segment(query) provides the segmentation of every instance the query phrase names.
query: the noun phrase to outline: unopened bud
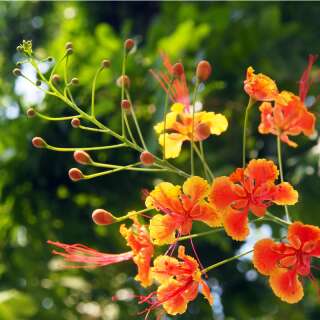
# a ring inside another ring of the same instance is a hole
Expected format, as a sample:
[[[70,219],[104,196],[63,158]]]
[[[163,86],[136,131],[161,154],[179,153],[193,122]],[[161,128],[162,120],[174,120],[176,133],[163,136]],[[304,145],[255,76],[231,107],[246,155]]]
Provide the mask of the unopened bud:
[[[95,224],[100,225],[109,225],[117,221],[116,217],[115,217],[109,212],[103,209],[97,209],[93,211],[92,215],[92,219]]]
[[[182,63],[177,63],[173,65],[173,75],[176,77],[181,77],[184,73],[184,68]]]
[[[125,88],[129,88],[130,86],[130,80],[128,76],[127,75],[123,75],[121,76],[117,79],[117,83],[116,81],[118,87],[120,87],[124,86]]]
[[[155,161],[155,159],[154,155],[147,151],[143,151],[140,155],[140,159],[143,165],[148,166],[152,165]]]
[[[66,51],[67,55],[69,55],[73,54],[73,48],[68,48]]]
[[[79,118],[74,118],[71,120],[71,124],[73,128],[78,128],[80,126],[81,122]]]
[[[84,176],[82,172],[77,168],[74,168],[70,169],[68,173],[69,177],[72,181],[78,181],[84,178]]]
[[[36,80],[36,84],[35,82],[36,86],[41,86],[41,82],[42,84],[41,80]]]
[[[92,160],[89,154],[86,152],[82,150],[78,150],[80,151],[75,151],[73,155],[76,162],[78,162],[80,164],[86,165],[91,163],[92,161]]]
[[[46,142],[40,137],[34,137],[32,140],[32,145],[36,148],[45,148],[46,146]]]
[[[77,78],[72,78],[71,80],[71,84],[74,85],[78,85],[79,83],[79,79]]]
[[[131,104],[129,100],[122,100],[121,103],[121,108],[126,109],[124,110],[129,110],[131,108]]]
[[[21,75],[21,70],[19,68],[14,68],[16,69],[13,69],[12,73],[14,74],[12,75],[19,76]]]
[[[102,59],[101,66],[101,67],[105,68],[109,68],[111,64],[110,60],[106,59],[104,59],[103,61]]]
[[[53,61],[53,57],[49,56],[47,59],[48,62],[52,62]]]
[[[125,40],[124,45],[125,48],[128,53],[135,45],[135,41],[134,40],[129,38],[130,39]]]
[[[197,136],[200,141],[207,139],[210,136],[211,132],[210,127],[208,123],[201,123],[195,128],[196,134]]]
[[[212,68],[209,62],[205,60],[203,60],[199,62],[197,66],[196,73],[197,78],[201,81],[205,81],[210,77],[212,70]]]
[[[71,42],[67,42],[65,45],[65,49],[70,49],[71,48],[72,50],[73,46],[73,43]]]
[[[61,79],[60,75],[56,74],[55,73],[52,77],[52,81],[55,82],[59,82]]]
[[[16,64],[17,68],[20,68],[22,66],[22,62],[18,61]]]
[[[26,112],[27,116],[27,117],[31,118],[35,116],[36,114],[34,109],[32,108],[28,108]]]

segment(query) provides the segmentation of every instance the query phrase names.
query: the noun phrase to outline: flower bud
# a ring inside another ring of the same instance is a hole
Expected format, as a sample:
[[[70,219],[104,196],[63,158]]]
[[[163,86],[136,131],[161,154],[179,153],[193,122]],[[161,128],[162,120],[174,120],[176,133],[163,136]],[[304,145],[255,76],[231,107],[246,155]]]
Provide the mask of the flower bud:
[[[75,151],[73,155],[76,162],[78,162],[80,164],[86,165],[92,163],[92,160],[89,154],[86,152],[82,150],[78,150],[80,151]]]
[[[53,57],[49,56],[47,59],[48,62],[52,62],[53,61]]]
[[[72,78],[71,80],[71,84],[74,85],[78,85],[79,83],[79,79],[77,78]]]
[[[109,68],[111,64],[110,60],[106,59],[104,59],[103,61],[102,59],[101,66],[103,68]]]
[[[73,128],[78,128],[80,126],[81,122],[79,118],[74,118],[71,120],[71,124]]]
[[[128,110],[130,109],[132,105],[131,105],[130,101],[125,99],[126,100],[122,100],[121,103],[121,108],[126,109],[124,110]]]
[[[56,74],[55,73],[52,77],[52,81],[55,82],[59,82],[61,79],[60,75]]]
[[[26,112],[27,116],[27,117],[31,118],[35,116],[36,114],[34,109],[32,108],[28,108]]]
[[[201,123],[196,127],[195,131],[197,138],[201,141],[206,139],[210,136],[211,132],[210,127],[208,123]]]
[[[126,75],[122,75],[124,76],[120,76],[117,80],[117,82],[116,82],[118,87],[122,87],[122,84],[125,88],[129,88],[130,86],[130,80],[128,76]]]
[[[143,165],[148,166],[152,165],[155,161],[155,159],[154,155],[147,151],[143,151],[140,155],[140,159]]]
[[[92,219],[95,224],[100,225],[109,225],[117,221],[116,217],[115,217],[109,212],[103,209],[97,209],[93,211],[92,215]]]
[[[22,62],[18,61],[16,64],[16,67],[19,68],[22,66]]]
[[[41,86],[41,82],[42,84],[41,80],[36,80],[36,84],[35,82],[36,86]]]
[[[14,76],[20,76],[22,74],[20,69],[19,68],[15,68],[15,70],[14,68],[12,72]]]
[[[69,55],[73,54],[73,48],[68,48],[66,51],[67,55]]]
[[[128,53],[135,45],[135,41],[134,40],[129,38],[130,39],[125,40],[124,45],[125,48]]]
[[[184,68],[182,63],[177,63],[173,65],[173,75],[176,77],[181,77],[184,73]]]
[[[201,81],[205,81],[210,77],[212,70],[212,68],[209,62],[205,60],[203,60],[199,62],[197,66],[196,73],[197,78]]]
[[[67,42],[65,45],[65,49],[71,49],[69,48],[73,49],[73,43],[71,42]]]
[[[34,137],[32,140],[32,145],[36,148],[45,148],[46,146],[46,142],[40,137]]]
[[[68,173],[69,177],[72,181],[78,181],[84,178],[84,176],[82,172],[77,168],[74,168],[70,169]]]

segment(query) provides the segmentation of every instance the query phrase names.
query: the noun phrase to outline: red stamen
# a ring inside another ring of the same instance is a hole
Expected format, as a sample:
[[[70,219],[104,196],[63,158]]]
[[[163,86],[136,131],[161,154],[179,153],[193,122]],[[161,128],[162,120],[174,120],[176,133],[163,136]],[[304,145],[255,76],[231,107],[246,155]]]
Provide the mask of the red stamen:
[[[67,262],[71,262],[80,263],[80,265],[76,265],[66,266],[66,268],[95,268],[109,265],[129,260],[133,258],[133,252],[131,251],[119,254],[111,254],[103,253],[89,247],[85,246],[81,244],[72,244],[70,245],[58,242],[55,242],[48,240],[47,243],[55,246],[66,251],[64,252],[53,250],[52,252],[53,254],[62,256]]]
[[[310,54],[309,57],[308,64],[307,68],[303,71],[302,75],[299,81],[299,94],[301,101],[303,101],[304,102],[306,98],[309,91],[310,87],[312,84],[314,79],[310,78],[310,76],[313,64],[315,63],[318,57],[318,55],[314,55]]]

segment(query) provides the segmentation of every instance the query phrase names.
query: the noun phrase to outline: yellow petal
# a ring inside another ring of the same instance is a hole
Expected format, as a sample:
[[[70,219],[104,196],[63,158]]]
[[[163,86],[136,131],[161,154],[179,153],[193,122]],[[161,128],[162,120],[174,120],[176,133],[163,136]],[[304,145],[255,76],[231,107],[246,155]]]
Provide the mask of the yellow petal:
[[[171,111],[175,112],[180,113],[184,111],[184,104],[180,103],[174,103],[171,107]]]
[[[150,221],[150,225],[149,229],[150,231],[150,235],[153,240],[154,244],[159,245],[168,244],[172,244],[175,240],[175,223],[173,219],[168,215],[156,214]]]
[[[165,137],[165,158],[174,158],[178,157],[181,151],[182,144],[186,139],[186,137],[180,134],[176,133],[169,133],[171,134],[165,133],[167,134],[161,134],[159,137],[159,142],[161,146],[164,146],[164,135]]]

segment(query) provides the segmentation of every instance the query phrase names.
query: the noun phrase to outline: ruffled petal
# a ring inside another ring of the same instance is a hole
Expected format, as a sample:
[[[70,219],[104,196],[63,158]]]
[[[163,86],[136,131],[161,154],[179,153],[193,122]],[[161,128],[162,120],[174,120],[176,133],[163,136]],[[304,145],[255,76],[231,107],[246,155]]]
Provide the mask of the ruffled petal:
[[[242,212],[231,209],[229,209],[224,213],[223,220],[223,224],[227,234],[233,239],[239,241],[245,240],[249,233],[248,222],[248,216],[247,212]]]
[[[193,208],[195,209],[191,211],[190,215],[193,220],[196,220],[201,221],[205,223],[211,227],[218,227],[222,225],[222,213],[217,210],[210,204],[206,203],[203,203]]]
[[[219,177],[214,180],[209,194],[209,201],[219,210],[223,210],[227,208],[228,206],[232,204],[232,202],[238,199],[238,195],[234,192],[233,184],[231,180],[227,177],[223,176],[224,177]]]
[[[187,311],[187,307],[188,301],[182,293],[183,291],[181,285],[176,279],[170,278],[169,280],[160,286],[157,291],[157,298],[159,302],[163,307],[166,312],[171,315],[181,314]]]
[[[264,134],[274,133],[274,129],[273,112],[273,108],[271,103],[269,102],[264,102],[260,105],[259,109],[261,113],[261,120],[260,124],[258,128],[259,133]]]
[[[279,173],[277,169],[277,166],[272,161],[264,159],[255,159],[250,161],[246,169],[245,170],[245,175],[253,179],[254,179],[256,187],[264,183],[270,182],[274,182],[277,178]]]
[[[266,275],[270,275],[274,270],[277,266],[277,262],[281,259],[281,255],[273,249],[276,245],[276,243],[271,239],[262,239],[255,244],[254,248],[253,259],[253,263],[255,267],[261,274]]]
[[[213,297],[211,293],[211,291],[209,287],[205,281],[201,279],[200,280],[199,284],[200,283],[202,287],[202,293],[209,303],[211,306],[213,303]]]
[[[275,186],[275,189],[273,197],[273,202],[279,205],[294,205],[298,200],[298,193],[290,184],[286,182],[283,182],[278,185]]]
[[[192,176],[185,181],[183,185],[183,192],[190,197],[192,203],[196,203],[200,200],[207,196],[209,189],[209,185],[207,181],[200,177],[196,176]]]
[[[157,214],[150,221],[150,235],[156,245],[171,244],[175,241],[175,237],[176,223],[174,219],[170,216],[169,215],[165,215]]]
[[[162,255],[157,257],[154,261],[154,266],[152,269],[152,275],[155,280],[162,284],[162,283],[166,282],[169,278],[175,275],[179,272],[179,268],[180,264],[178,260],[172,257],[164,255]]]
[[[186,136],[183,135],[178,133],[164,133],[166,134],[161,134],[159,137],[159,142],[161,146],[164,146],[164,137],[166,137],[165,139],[166,143],[165,144],[165,157],[166,159],[170,158],[174,158],[178,157],[181,151],[182,143],[186,140],[187,140]]]
[[[287,236],[290,243],[294,246],[298,246],[298,245],[303,247],[304,244],[308,242],[313,242],[315,245],[314,249],[316,250],[320,240],[320,228],[316,226],[304,224],[300,222],[294,222],[289,226],[288,231],[288,236]],[[301,243],[296,243],[298,238],[298,241]]]
[[[298,124],[302,131],[306,136],[308,136],[312,135],[315,131],[315,125],[316,119],[315,115],[310,112],[309,112],[306,110],[304,111],[300,119]]]
[[[221,114],[216,114],[213,112],[202,112],[198,114],[202,115],[201,116],[201,122],[205,122],[209,125],[210,129],[210,133],[215,135],[219,135],[228,129],[228,122],[225,116]]]
[[[299,302],[303,297],[304,293],[302,285],[298,277],[297,273],[283,268],[277,268],[272,273],[269,279],[270,286],[275,294],[277,296],[283,301],[291,304]]]

